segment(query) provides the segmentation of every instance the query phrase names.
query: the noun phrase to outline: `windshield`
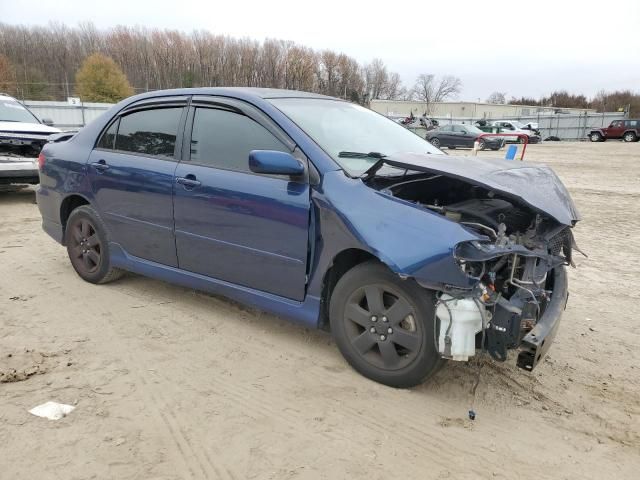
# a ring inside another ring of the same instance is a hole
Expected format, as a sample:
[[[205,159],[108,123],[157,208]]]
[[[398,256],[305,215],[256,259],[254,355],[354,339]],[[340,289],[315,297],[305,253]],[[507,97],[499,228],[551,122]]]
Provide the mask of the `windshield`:
[[[40,123],[34,115],[20,103],[12,99],[6,98],[0,100],[0,121],[20,122],[31,123]]]
[[[269,100],[301,128],[351,176],[360,176],[383,156],[391,156],[396,153],[409,153],[444,154],[424,139],[385,117],[361,106],[342,101],[323,99],[281,98]]]
[[[525,125],[518,121],[511,121],[512,125],[517,128],[521,129],[526,126]]]

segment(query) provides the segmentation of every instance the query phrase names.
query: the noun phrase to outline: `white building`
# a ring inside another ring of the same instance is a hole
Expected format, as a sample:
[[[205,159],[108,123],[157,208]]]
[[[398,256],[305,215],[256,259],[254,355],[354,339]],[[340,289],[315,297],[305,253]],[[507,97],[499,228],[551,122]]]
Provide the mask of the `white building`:
[[[428,116],[439,118],[460,118],[479,119],[483,118],[492,119],[511,117],[546,115],[552,115],[557,113],[578,115],[586,112],[594,114],[595,109],[584,109],[530,106],[522,105],[513,105],[493,104],[478,102],[443,102],[433,103],[428,106],[425,102],[413,101],[379,100],[373,100],[369,103],[371,109],[384,115],[395,117],[408,117],[412,112],[414,116],[421,116],[426,112]]]

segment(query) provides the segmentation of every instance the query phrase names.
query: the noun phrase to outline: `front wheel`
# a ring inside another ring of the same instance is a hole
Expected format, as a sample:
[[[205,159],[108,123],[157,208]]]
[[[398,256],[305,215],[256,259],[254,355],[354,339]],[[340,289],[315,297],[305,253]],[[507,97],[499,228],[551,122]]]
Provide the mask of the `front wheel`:
[[[435,138],[430,139],[430,142],[434,147],[439,148],[440,146],[440,141],[437,137]]]
[[[602,136],[599,132],[592,132],[589,137],[591,142],[599,142],[601,141],[603,137]]]
[[[478,149],[482,151],[486,149],[486,142],[484,140],[480,140],[478,143]]]
[[[97,284],[110,282],[122,276],[123,271],[111,266],[107,231],[102,221],[93,208],[87,205],[83,205],[72,211],[67,221],[65,232],[65,241],[69,258],[74,269],[81,278],[88,282]]]
[[[434,340],[435,296],[432,292],[421,287],[413,280],[402,280],[382,264],[372,261],[358,265],[346,273],[338,282],[332,294],[330,304],[330,321],[332,334],[342,354],[352,367],[367,378],[392,387],[405,388],[419,384],[436,371],[441,362]]]

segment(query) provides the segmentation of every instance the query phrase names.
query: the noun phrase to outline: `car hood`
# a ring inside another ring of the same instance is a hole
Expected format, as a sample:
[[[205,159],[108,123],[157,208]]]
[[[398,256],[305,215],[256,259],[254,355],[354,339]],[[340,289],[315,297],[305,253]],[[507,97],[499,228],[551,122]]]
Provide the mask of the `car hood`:
[[[393,154],[384,159],[384,163],[395,167],[417,171],[434,173],[462,180],[500,193],[551,217],[563,224],[571,226],[581,218],[566,188],[552,169],[546,166],[529,164],[524,162],[476,157],[468,157],[444,155],[431,155],[414,153]]]
[[[47,134],[58,133],[61,131],[54,127],[38,123],[9,122],[5,121],[0,121],[0,132],[4,132],[21,133],[21,132],[30,133]]]

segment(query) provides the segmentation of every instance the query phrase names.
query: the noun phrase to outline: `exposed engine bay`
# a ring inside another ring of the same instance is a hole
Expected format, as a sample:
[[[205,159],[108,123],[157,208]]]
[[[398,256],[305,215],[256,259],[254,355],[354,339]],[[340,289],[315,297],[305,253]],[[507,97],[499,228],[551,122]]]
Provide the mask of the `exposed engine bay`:
[[[8,132],[0,132],[0,155],[4,156],[36,158],[42,149],[43,145],[47,142],[47,136],[39,133],[19,132],[14,133]]]
[[[370,186],[384,193],[413,203],[424,209],[458,223],[478,234],[479,240],[459,243],[455,248],[454,256],[463,272],[475,282],[472,290],[452,289],[439,293],[436,308],[436,337],[440,354],[445,358],[463,361],[476,354],[476,349],[486,350],[495,360],[506,361],[508,349],[521,348],[517,363],[519,367],[532,371],[540,357],[538,350],[544,345],[535,345],[533,349],[522,348],[532,336],[535,344],[535,328],[554,298],[558,303],[557,295],[564,295],[563,308],[566,301],[566,276],[564,266],[573,264],[572,251],[577,249],[570,227],[508,195],[466,181],[437,174],[423,173],[398,177],[380,176],[366,180]],[[565,289],[556,295],[559,270],[564,276]]]

